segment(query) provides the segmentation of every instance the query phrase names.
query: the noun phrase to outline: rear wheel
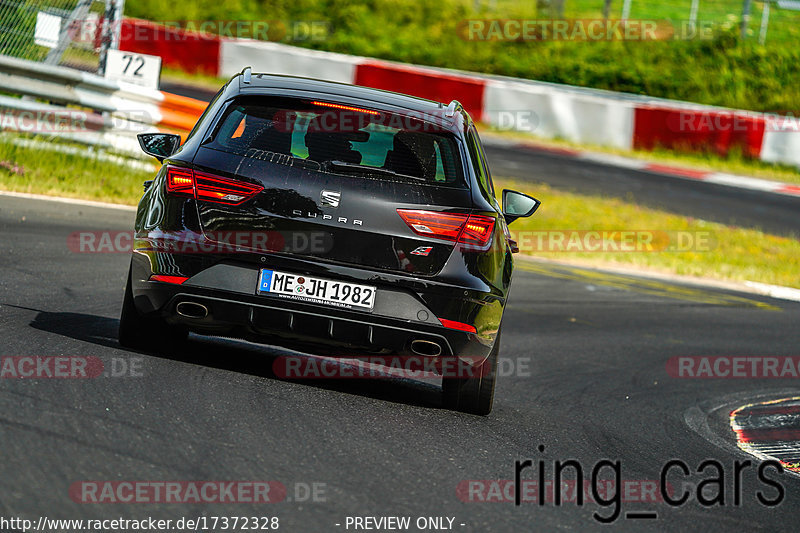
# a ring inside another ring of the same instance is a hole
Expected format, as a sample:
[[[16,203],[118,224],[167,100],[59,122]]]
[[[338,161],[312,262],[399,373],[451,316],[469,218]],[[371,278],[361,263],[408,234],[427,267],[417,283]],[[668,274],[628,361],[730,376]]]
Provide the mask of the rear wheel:
[[[467,378],[453,377],[443,379],[444,407],[451,409],[477,415],[488,415],[492,412],[500,344],[500,336],[499,331],[493,348],[486,360],[472,371],[472,377]]]
[[[153,348],[161,346],[178,344],[186,340],[188,333],[184,328],[170,326],[157,317],[143,317],[137,310],[133,301],[131,281],[131,273],[129,269],[120,319],[118,334],[119,343],[124,347],[135,348]]]

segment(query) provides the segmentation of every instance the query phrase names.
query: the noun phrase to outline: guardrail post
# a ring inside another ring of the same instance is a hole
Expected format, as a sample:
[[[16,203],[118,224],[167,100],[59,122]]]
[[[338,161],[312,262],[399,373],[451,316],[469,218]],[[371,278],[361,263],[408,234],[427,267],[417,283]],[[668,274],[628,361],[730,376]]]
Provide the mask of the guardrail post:
[[[751,0],[744,0],[743,7],[741,26],[741,38],[743,42],[746,38],[747,27],[749,22],[751,6]]]
[[[759,39],[759,44],[764,45],[766,40],[768,28],[770,12],[770,1],[768,0],[763,3],[762,14],[762,18]]]
[[[78,22],[82,25],[85,21],[93,0],[80,0],[70,15],[61,29],[57,45],[49,51],[43,63],[58,65],[61,60],[67,46],[70,42],[75,31],[75,23]]]

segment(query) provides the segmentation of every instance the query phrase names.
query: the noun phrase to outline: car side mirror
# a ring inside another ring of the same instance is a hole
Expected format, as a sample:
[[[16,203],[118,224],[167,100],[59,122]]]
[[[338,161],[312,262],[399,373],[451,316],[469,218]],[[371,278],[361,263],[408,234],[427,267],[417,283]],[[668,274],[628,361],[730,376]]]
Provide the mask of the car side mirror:
[[[155,133],[142,133],[137,135],[138,140],[141,148],[145,153],[154,157],[160,162],[177,152],[178,148],[180,147],[181,139],[180,135],[175,134]]]
[[[516,191],[506,189],[502,191],[503,214],[507,224],[509,224],[519,218],[531,217],[541,204],[540,201],[532,197]]]

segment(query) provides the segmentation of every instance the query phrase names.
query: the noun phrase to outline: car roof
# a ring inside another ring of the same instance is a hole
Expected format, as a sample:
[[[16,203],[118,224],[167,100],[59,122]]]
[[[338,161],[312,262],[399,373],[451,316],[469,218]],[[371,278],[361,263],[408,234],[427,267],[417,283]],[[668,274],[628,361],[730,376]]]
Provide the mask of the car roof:
[[[293,92],[297,91],[314,94],[320,98],[332,98],[344,100],[370,102],[364,106],[391,111],[404,110],[409,112],[431,114],[441,116],[443,110],[447,108],[446,104],[427,99],[389,91],[344,83],[292,76],[261,73],[252,73],[249,82],[244,82],[242,74],[236,76],[240,78],[239,83],[240,94],[250,94],[262,92],[270,93],[274,90]]]

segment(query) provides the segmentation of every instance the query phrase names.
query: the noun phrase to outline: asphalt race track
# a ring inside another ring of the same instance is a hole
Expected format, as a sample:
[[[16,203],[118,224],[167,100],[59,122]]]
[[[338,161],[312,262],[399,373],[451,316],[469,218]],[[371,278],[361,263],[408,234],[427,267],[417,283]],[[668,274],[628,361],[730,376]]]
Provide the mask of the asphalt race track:
[[[512,177],[519,180],[546,183],[559,189],[584,194],[614,197],[679,214],[730,225],[758,229],[778,235],[800,235],[800,198],[685,179],[649,171],[623,168],[597,162],[578,160],[568,155],[515,146],[504,147],[494,144],[485,147],[493,176]]]
[[[125,375],[79,379],[0,379],[0,458],[0,515],[59,518],[278,516],[281,531],[344,531],[347,516],[451,517],[456,531],[588,530],[601,527],[592,514],[610,515],[613,508],[586,504],[525,501],[518,507],[505,496],[486,503],[462,489],[474,480],[513,480],[515,460],[543,461],[550,480],[554,460],[577,459],[587,476],[600,459],[620,460],[622,482],[658,481],[663,466],[673,458],[684,462],[693,472],[705,459],[717,459],[724,470],[725,506],[700,506],[692,490],[714,470],[683,478],[676,469],[671,481],[694,496],[677,508],[630,493],[614,525],[628,529],[691,530],[796,530],[800,478],[768,472],[785,490],[781,504],[767,509],[756,498],[777,499],[777,490],[757,480],[754,467],[744,471],[738,504],[734,503],[734,462],[749,458],[737,449],[726,419],[731,410],[751,401],[797,395],[796,380],[692,379],[671,377],[666,368],[670,357],[708,355],[798,355],[800,304],[519,260],[503,330],[503,364],[509,371],[499,381],[494,413],[484,418],[441,410],[439,384],[399,378],[289,381],[275,377],[271,364],[284,350],[229,340],[192,338],[181,352],[141,353],[121,349],[115,339],[128,259],[127,253],[74,253],[66,244],[70,232],[85,230],[130,230],[134,212],[0,196],[0,322],[3,356],[86,356],[100,358],[106,371]],[[77,503],[69,487],[86,481],[275,480],[287,487],[287,500],[271,504],[121,503]],[[523,472],[522,479],[537,479],[536,467]],[[307,487],[318,487],[317,497],[308,497]]]

